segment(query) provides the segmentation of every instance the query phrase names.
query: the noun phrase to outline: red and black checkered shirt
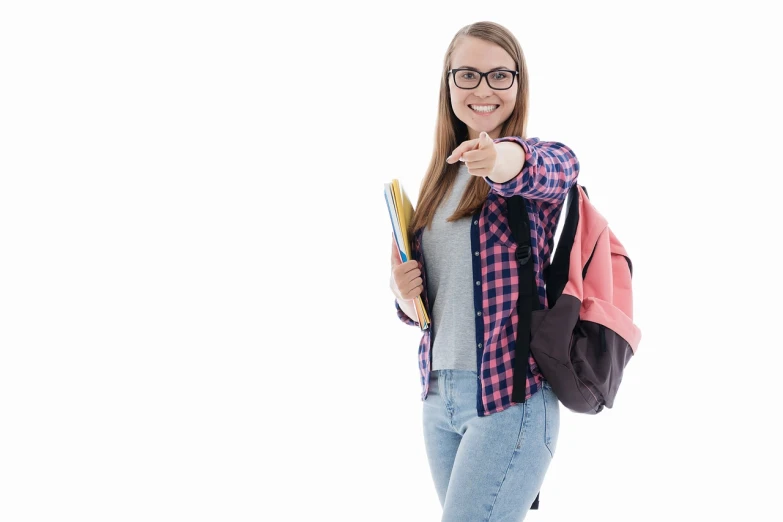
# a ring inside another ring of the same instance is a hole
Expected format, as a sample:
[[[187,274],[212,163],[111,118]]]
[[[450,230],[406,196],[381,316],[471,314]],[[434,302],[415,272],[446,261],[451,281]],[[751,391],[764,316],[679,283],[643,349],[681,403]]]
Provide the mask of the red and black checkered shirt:
[[[475,323],[478,372],[477,415],[484,416],[501,411],[512,405],[513,375],[517,324],[518,266],[515,257],[516,245],[507,220],[505,198],[519,194],[525,198],[531,230],[531,243],[539,298],[542,307],[547,308],[543,271],[549,264],[558,220],[568,193],[578,176],[579,164],[574,152],[563,143],[541,141],[537,138],[502,137],[493,142],[514,141],[525,149],[525,162],[520,173],[505,183],[496,183],[486,178],[490,191],[482,208],[472,216],[471,233],[471,246],[473,265]],[[431,368],[431,328],[423,331],[419,347],[419,365],[422,389],[421,400],[425,400],[428,394]],[[543,377],[531,352],[526,381],[526,400],[539,389]],[[419,262],[426,290],[426,263],[422,253],[422,228],[413,235],[411,257]],[[408,325],[420,326],[402,311],[395,299],[398,317]],[[421,296],[431,317],[426,291]]]

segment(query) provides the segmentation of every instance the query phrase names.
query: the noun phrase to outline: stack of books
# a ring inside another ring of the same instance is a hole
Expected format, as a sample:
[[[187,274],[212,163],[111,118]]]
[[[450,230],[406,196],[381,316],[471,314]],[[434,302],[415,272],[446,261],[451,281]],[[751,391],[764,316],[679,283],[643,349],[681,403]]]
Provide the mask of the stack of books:
[[[401,260],[405,262],[411,259],[410,239],[408,235],[408,229],[413,217],[414,210],[411,202],[397,179],[393,179],[391,183],[384,184],[385,197],[392,225],[395,241]],[[430,320],[426,311],[421,295],[418,295],[414,300],[417,317],[421,330],[429,328]]]

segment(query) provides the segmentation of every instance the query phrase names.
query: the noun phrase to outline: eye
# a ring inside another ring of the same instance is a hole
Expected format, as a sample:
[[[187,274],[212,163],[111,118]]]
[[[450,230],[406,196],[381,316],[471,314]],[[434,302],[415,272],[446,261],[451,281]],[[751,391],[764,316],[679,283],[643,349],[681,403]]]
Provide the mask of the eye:
[[[500,71],[498,71],[493,73],[493,78],[497,80],[503,80],[507,78],[508,77],[507,73]]]
[[[460,73],[461,78],[468,80],[473,79],[473,77],[474,73],[469,71],[464,71]]]

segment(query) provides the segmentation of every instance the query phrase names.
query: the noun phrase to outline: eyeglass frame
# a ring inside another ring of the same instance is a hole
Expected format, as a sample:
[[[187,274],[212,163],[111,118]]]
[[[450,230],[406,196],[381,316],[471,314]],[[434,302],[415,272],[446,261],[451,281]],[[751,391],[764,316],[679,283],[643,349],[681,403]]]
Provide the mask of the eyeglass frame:
[[[484,79],[489,87],[494,90],[507,90],[514,86],[514,80],[519,76],[519,71],[502,68],[496,69],[486,72],[481,72],[473,68],[463,67],[464,68],[451,69],[447,71],[447,74],[451,74],[453,78],[455,86],[464,90],[471,90],[479,87],[482,79]],[[498,72],[500,71],[513,73],[512,83],[506,88],[497,89],[497,88],[491,86],[488,77],[489,73]],[[456,71],[467,70],[479,74],[480,78],[476,86],[471,88],[467,87],[462,87],[457,84],[456,77]]]

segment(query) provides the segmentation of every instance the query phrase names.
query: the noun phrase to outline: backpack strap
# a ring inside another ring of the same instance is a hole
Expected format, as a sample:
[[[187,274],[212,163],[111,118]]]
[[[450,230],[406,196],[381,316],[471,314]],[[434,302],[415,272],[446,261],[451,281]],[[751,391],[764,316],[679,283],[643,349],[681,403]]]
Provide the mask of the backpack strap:
[[[512,395],[511,400],[518,403],[525,403],[526,383],[531,335],[532,311],[541,308],[536,285],[530,238],[530,230],[529,219],[524,198],[520,196],[513,196],[506,199],[507,209],[507,217],[512,234],[518,246],[515,253],[515,257],[519,266],[519,277],[520,287],[517,305],[518,315],[518,327],[516,340]],[[535,511],[539,509],[540,490],[530,508]]]
[[[547,303],[549,308],[553,307],[561,295],[569,279],[570,259],[579,219],[579,196],[578,187],[576,183],[569,190],[565,220],[552,262],[544,271],[544,275],[546,283]],[[582,187],[586,194],[586,188]]]
[[[511,400],[518,403],[525,402],[526,383],[531,335],[532,311],[541,309],[537,290],[530,238],[530,225],[524,198],[520,196],[506,197],[507,217],[512,234],[518,246],[515,253],[515,257],[519,266],[519,277],[520,287],[517,305],[518,315],[518,326],[515,353],[513,387]],[[544,272],[548,302],[550,309],[562,293],[568,279],[569,263],[579,217],[579,196],[577,183],[570,188],[565,224],[555,253],[554,261]],[[530,509],[539,509],[540,490]],[[582,187],[586,195],[586,189]]]
[[[530,347],[532,312],[541,308],[536,287],[534,267],[530,237],[530,230],[529,219],[524,198],[520,196],[513,196],[506,199],[509,225],[517,245],[515,257],[518,264],[520,285],[517,305],[518,315],[518,324],[515,354],[512,397],[513,402],[521,403],[525,402],[527,372]]]

